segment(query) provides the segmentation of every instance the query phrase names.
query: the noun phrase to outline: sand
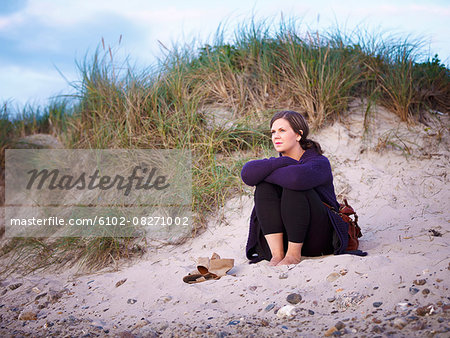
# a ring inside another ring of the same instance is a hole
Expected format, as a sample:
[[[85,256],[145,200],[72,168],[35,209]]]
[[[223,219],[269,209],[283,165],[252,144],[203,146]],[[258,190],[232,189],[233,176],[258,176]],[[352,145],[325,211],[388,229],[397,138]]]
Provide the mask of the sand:
[[[77,275],[74,269],[58,273],[40,272],[25,276],[10,276],[0,284],[0,335],[48,335],[145,337],[150,336],[254,336],[312,337],[334,335],[354,336],[449,337],[449,290],[450,268],[449,247],[450,195],[447,176],[449,159],[448,130],[436,123],[409,125],[381,109],[371,117],[370,139],[363,141],[363,112],[355,106],[354,113],[312,135],[322,146],[332,165],[338,199],[347,198],[358,214],[363,234],[359,248],[368,252],[366,257],[343,255],[306,258],[298,265],[271,267],[266,261],[249,265],[245,255],[249,218],[252,207],[252,188],[246,188],[246,194],[232,198],[210,220],[207,229],[200,235],[179,246],[169,246],[148,252],[142,259],[120,265],[117,272],[105,270],[95,274]],[[223,278],[187,285],[181,279],[195,268],[197,257],[209,257],[214,252],[235,260],[234,267]],[[300,302],[292,306],[290,316],[282,316],[290,294]],[[448,116],[440,116],[446,126]],[[13,290],[15,283],[23,284]]]

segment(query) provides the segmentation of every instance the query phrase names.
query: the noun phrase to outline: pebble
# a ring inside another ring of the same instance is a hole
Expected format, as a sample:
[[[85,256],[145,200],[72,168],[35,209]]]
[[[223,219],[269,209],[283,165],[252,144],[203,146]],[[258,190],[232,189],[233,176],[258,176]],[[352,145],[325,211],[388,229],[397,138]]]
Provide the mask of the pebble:
[[[288,305],[284,306],[278,310],[277,315],[278,318],[289,318],[295,316],[296,313],[295,306],[291,305]]]
[[[393,322],[393,325],[395,328],[402,329],[408,324],[406,320],[402,318],[395,318]]]
[[[419,319],[417,316],[415,316],[411,315],[413,316],[408,316],[406,319],[409,321],[407,322],[414,321],[415,321]]]
[[[37,314],[33,311],[24,311],[26,312],[21,312],[18,317],[19,320],[25,320],[23,321],[32,320],[37,320]]]
[[[297,304],[302,300],[302,296],[300,294],[296,293],[291,293],[293,294],[289,294],[286,299],[290,304]]]
[[[337,328],[336,329],[340,330],[344,328],[345,326],[345,324],[341,321],[339,321],[333,326]]]
[[[49,290],[47,294],[47,300],[52,303],[54,303],[58,301],[62,296],[62,291]]]
[[[218,302],[217,299],[213,299],[212,298],[211,303],[217,303]]]
[[[205,333],[204,329],[200,328],[201,327],[196,327],[194,331],[196,334],[201,334]]]
[[[17,283],[9,285],[10,290],[14,290],[18,288],[24,284],[22,283]]]
[[[428,295],[430,292],[431,291],[427,288],[426,288],[422,290],[422,294],[424,295]]]
[[[166,302],[170,302],[172,299],[172,297],[170,296],[164,296],[160,298],[160,300]]]
[[[238,320],[234,320],[230,321],[227,325],[228,326],[231,326],[229,325],[233,326],[237,325],[241,322]]]
[[[316,313],[312,310],[308,310],[308,314],[310,315],[314,315]]]
[[[338,273],[334,272],[330,274],[329,274],[326,279],[328,282],[332,282],[338,279],[341,275]]]
[[[381,302],[375,302],[374,301],[373,306],[377,308],[381,306],[383,303]]]
[[[2,296],[6,294],[7,293],[7,289],[4,289],[1,293]]]
[[[279,279],[287,279],[288,278],[288,274],[286,273],[282,273],[279,275]]]
[[[338,329],[334,326],[330,328],[324,333],[325,338],[326,337],[330,337],[328,336],[334,335],[332,334],[338,331]]]
[[[426,280],[425,279],[421,279],[419,280],[415,280],[412,282],[416,285],[420,285],[418,286],[424,285],[426,284]]]
[[[250,286],[249,289],[251,291],[255,291],[257,288],[257,286]]]
[[[275,307],[275,303],[270,303],[272,304],[267,305],[265,309],[266,312],[270,311]]]
[[[413,295],[419,292],[420,291],[419,289],[410,287],[409,290],[410,294]]]
[[[35,298],[35,300],[39,300],[41,298],[45,297],[47,294],[47,292],[43,292],[45,293],[38,294]]]
[[[327,301],[331,303],[335,301],[335,297],[329,297],[331,298],[327,298]]]
[[[131,299],[131,298],[127,300],[127,303],[130,304],[134,304],[138,301],[135,299]]]
[[[376,325],[372,328],[372,332],[377,333],[381,333],[383,332],[383,328],[377,325]]]
[[[123,279],[118,281],[115,285],[115,287],[118,287],[125,283],[127,280],[127,278],[125,278]]]
[[[434,305],[430,304],[429,305],[417,308],[416,310],[416,314],[420,316],[423,316],[433,314],[435,311]]]
[[[41,290],[37,287],[33,287],[32,290],[34,292],[37,294],[41,293]]]

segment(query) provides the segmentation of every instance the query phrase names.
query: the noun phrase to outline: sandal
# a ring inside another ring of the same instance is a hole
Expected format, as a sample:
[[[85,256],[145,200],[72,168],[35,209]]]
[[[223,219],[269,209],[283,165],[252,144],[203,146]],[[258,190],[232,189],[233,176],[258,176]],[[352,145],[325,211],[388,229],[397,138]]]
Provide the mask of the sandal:
[[[234,259],[221,259],[217,253],[213,253],[211,258],[205,257],[201,257],[197,259],[197,271],[189,274],[183,278],[184,282],[191,284],[213,279],[218,279],[221,277],[226,275],[228,271],[232,269],[234,265]]]
[[[198,283],[209,280],[216,279],[217,279],[221,278],[216,275],[209,273],[205,274],[190,274],[182,278],[185,283],[191,284]]]

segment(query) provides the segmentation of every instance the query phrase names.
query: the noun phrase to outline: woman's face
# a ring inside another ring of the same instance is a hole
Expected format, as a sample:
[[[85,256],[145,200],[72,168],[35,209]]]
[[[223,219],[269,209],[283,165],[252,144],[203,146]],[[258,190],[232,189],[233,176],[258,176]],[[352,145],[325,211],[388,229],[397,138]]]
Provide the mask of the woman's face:
[[[291,154],[299,148],[301,148],[299,142],[301,136],[294,131],[287,120],[283,118],[279,118],[273,122],[271,130],[272,137],[272,141],[277,152],[281,153],[285,155]]]

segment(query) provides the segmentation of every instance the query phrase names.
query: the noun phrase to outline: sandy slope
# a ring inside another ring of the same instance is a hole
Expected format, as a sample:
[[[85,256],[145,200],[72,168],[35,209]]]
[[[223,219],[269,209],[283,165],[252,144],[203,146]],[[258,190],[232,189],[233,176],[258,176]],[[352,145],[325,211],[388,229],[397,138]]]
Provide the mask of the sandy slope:
[[[321,336],[330,334],[352,336],[429,336],[449,337],[450,302],[449,295],[450,266],[449,249],[450,194],[447,179],[449,157],[447,131],[432,123],[427,129],[424,125],[408,126],[381,110],[373,117],[370,142],[362,142],[362,113],[357,113],[345,118],[346,124],[336,123],[312,137],[320,142],[332,164],[337,193],[347,198],[358,213],[363,233],[360,249],[368,251],[368,257],[345,255],[304,259],[298,266],[269,267],[266,262],[249,265],[244,253],[252,202],[251,194],[232,199],[219,211],[203,234],[178,247],[168,247],[148,253],[144,259],[120,270],[76,277],[70,272],[59,274],[40,274],[4,279],[0,288],[0,334],[69,335],[175,336],[198,335],[223,337],[228,334],[243,336]],[[235,258],[235,267],[222,279],[187,285],[181,278],[194,269],[196,257],[210,256],[214,251],[224,258]],[[295,317],[279,319],[278,309],[289,304],[285,298],[292,293],[299,293],[303,300],[295,306]],[[26,317],[27,313],[38,320],[20,320],[17,316]],[[395,145],[408,146],[409,156]],[[13,283],[23,283],[18,289],[10,290]],[[125,279],[124,283],[116,288],[116,283]],[[438,140],[439,130],[443,138]],[[48,293],[35,301],[36,297]]]

